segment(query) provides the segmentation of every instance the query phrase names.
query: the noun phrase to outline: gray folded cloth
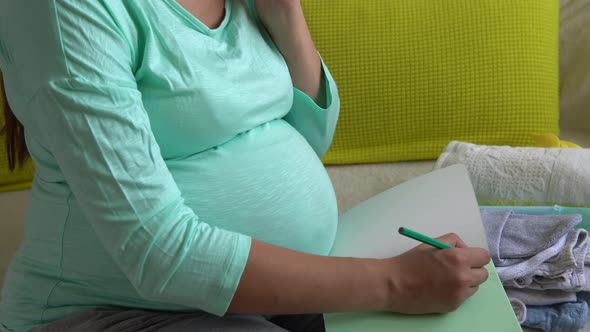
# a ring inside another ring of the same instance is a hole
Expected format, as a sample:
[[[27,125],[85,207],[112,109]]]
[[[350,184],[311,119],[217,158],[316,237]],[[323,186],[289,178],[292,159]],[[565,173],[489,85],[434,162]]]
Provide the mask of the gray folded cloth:
[[[509,266],[525,259],[530,258],[554,246],[581,222],[581,215],[531,215],[517,214],[510,210],[494,210],[482,209],[481,214],[490,252],[495,266]]]
[[[527,288],[541,290],[555,289],[566,290],[576,292],[584,290],[587,284],[584,269],[584,264],[590,242],[588,240],[588,232],[583,229],[576,229],[571,231],[564,239],[563,246],[560,240],[558,245],[545,249],[544,253],[561,248],[558,253],[540,264],[537,255],[512,266],[498,267],[498,274],[504,285],[519,288]]]
[[[540,216],[516,214],[511,211],[482,210],[482,218],[492,257],[501,281],[507,287],[543,290],[556,289],[575,292],[587,289],[587,282],[583,264],[587,259],[587,252],[590,245],[587,231],[583,229],[572,229],[581,222],[581,215],[544,215]]]

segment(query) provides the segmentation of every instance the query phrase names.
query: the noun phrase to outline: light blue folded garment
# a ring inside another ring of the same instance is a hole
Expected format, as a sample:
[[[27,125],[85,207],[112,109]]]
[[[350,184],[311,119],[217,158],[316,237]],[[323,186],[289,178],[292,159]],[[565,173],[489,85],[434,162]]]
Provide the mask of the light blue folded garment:
[[[583,328],[588,318],[588,303],[590,296],[588,292],[579,292],[577,301],[547,306],[526,306],[526,317],[522,325],[528,327],[540,329],[546,332],[576,332]]]

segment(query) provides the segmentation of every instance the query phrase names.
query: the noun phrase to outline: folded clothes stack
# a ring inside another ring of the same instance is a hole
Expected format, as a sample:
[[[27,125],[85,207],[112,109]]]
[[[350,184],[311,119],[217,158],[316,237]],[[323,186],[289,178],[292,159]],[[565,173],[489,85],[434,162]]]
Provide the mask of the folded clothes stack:
[[[541,329],[548,332],[567,331],[575,332],[582,328],[587,321],[590,296],[590,257],[587,252],[590,245],[587,230],[575,228],[582,220],[581,215],[532,215],[518,214],[508,210],[484,210],[481,213],[491,255],[499,276],[506,290],[519,321],[524,326]]]

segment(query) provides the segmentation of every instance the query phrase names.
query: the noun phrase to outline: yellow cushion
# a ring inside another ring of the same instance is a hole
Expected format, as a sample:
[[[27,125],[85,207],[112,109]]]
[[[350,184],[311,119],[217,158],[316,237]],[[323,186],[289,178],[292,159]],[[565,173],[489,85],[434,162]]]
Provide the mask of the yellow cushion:
[[[536,143],[535,147],[550,148],[581,148],[581,146],[575,143],[567,141],[561,140],[555,135],[551,134],[540,134],[536,135],[532,135]]]
[[[8,159],[7,155],[5,135],[0,134],[0,192],[25,189],[30,188],[34,172],[34,166],[30,158],[21,170],[18,166],[14,173],[10,171],[8,167]],[[4,103],[3,94],[0,92],[0,128],[4,127],[5,120],[4,113]],[[0,78],[0,88],[3,81]]]
[[[310,28],[317,46],[338,84],[342,101],[341,116],[332,146],[323,161],[328,164],[429,159],[435,159],[450,141],[455,140],[491,145],[534,146],[533,134],[559,134],[558,117],[558,1],[520,0],[369,0],[302,0]]]

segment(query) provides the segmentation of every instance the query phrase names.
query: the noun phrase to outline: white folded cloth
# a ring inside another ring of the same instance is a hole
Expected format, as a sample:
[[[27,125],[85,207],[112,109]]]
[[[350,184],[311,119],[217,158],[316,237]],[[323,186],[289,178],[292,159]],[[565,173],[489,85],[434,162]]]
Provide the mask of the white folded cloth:
[[[535,148],[525,147],[489,146],[453,141],[445,149],[437,161],[435,169],[442,168],[455,164],[464,164],[468,169],[479,203],[483,205],[552,205],[556,204],[585,207],[590,206],[590,149]]]
[[[526,305],[534,305],[538,306],[545,305],[550,305],[567,302],[577,302],[577,294],[578,293],[560,290],[541,290],[527,289],[507,288],[506,291],[508,297],[518,299]]]

